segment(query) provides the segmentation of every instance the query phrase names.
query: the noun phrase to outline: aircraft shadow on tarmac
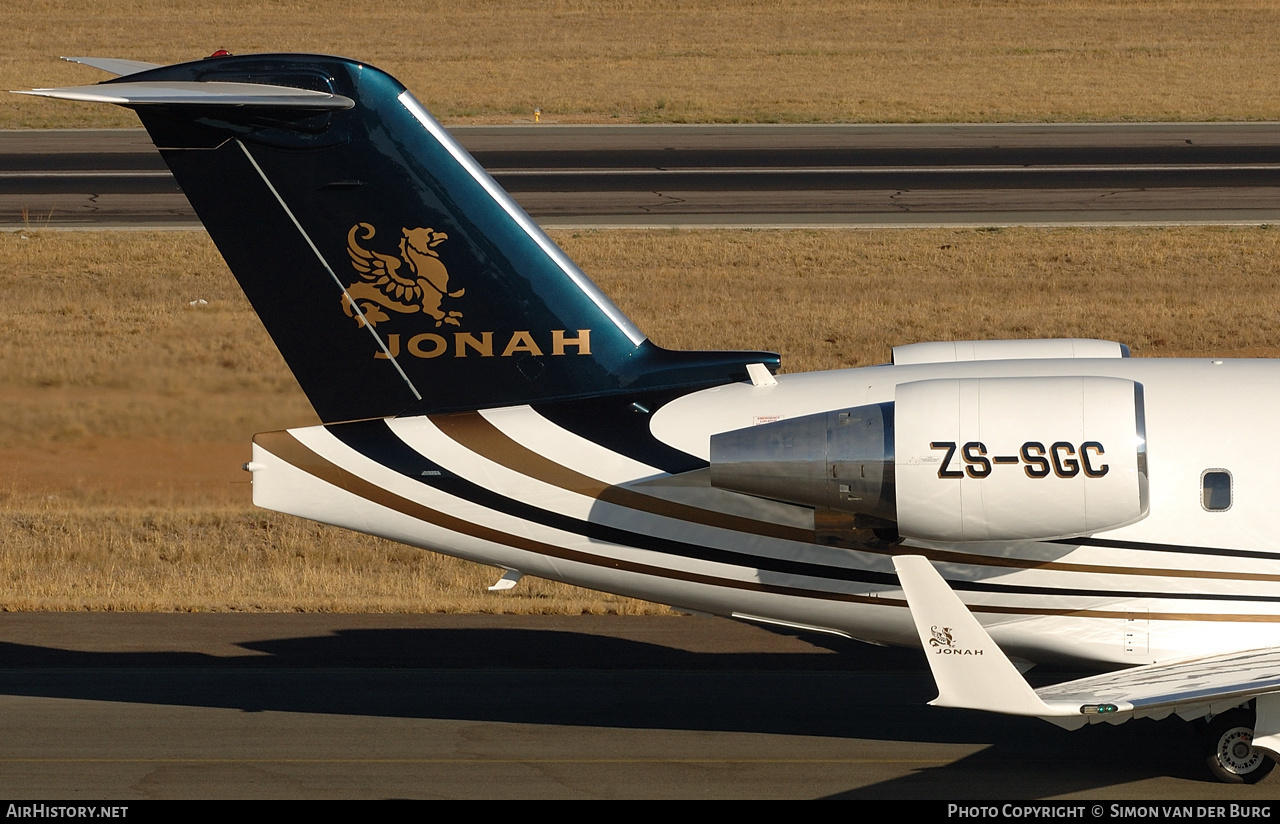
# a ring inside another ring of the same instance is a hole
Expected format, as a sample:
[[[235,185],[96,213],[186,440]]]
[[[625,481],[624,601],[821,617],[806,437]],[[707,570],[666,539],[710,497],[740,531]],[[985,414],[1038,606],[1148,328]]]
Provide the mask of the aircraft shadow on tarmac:
[[[1161,777],[1192,779],[1206,790],[1194,758],[1192,726],[1179,721],[1140,721],[1067,732],[1038,720],[927,707],[936,692],[918,651],[877,648],[838,639],[805,638],[839,653],[705,653],[570,631],[416,628],[341,630],[327,636],[282,638],[241,644],[245,655],[219,656],[189,652],[88,652],[0,642],[0,695],[291,712],[535,724],[836,737],[884,742],[883,759],[920,757],[894,755],[901,742],[988,745],[979,752],[897,779],[850,790],[841,797],[922,797],[961,798],[1053,796]]]

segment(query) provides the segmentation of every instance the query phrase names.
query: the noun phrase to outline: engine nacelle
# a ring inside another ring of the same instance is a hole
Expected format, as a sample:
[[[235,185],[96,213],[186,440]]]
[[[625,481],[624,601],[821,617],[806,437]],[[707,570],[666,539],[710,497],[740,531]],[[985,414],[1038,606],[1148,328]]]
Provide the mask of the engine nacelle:
[[[711,442],[711,482],[716,487],[854,516],[854,526],[874,528],[895,524],[900,536],[939,541],[1045,540],[1090,534],[1133,523],[1148,514],[1148,500],[1142,386],[1129,380],[1103,377],[945,378],[898,385],[894,402],[815,414],[715,435]]]
[[[1117,342],[1091,339],[1019,339],[1013,340],[945,341],[915,343],[897,346],[892,349],[892,364],[899,365],[987,360],[1098,358],[1126,358],[1130,356],[1128,347]]]

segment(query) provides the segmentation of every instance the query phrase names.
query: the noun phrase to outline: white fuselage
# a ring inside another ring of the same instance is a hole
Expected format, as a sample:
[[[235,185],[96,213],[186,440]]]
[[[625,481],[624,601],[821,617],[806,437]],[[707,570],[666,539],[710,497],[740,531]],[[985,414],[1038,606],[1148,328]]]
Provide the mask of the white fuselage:
[[[654,411],[648,428],[657,441],[707,462],[711,435],[830,410],[892,402],[900,385],[941,379],[1091,376],[1126,379],[1141,385],[1144,396],[1149,512],[1126,526],[1067,539],[940,542],[908,538],[896,546],[854,548],[816,542],[813,509],[710,487],[703,472],[672,474],[591,440],[526,406],[293,430],[254,439],[254,500],[258,505],[492,565],[697,611],[823,628],[877,643],[916,645],[918,640],[893,569],[892,554],[926,554],[1007,653],[1029,661],[1070,660],[1121,666],[1280,643],[1280,548],[1271,517],[1280,487],[1268,448],[1280,406],[1280,362],[1255,360],[1176,360],[1117,358],[926,363],[779,376],[776,385],[733,384],[689,393]],[[1213,512],[1203,506],[1202,476],[1209,469],[1230,473],[1230,506]]]

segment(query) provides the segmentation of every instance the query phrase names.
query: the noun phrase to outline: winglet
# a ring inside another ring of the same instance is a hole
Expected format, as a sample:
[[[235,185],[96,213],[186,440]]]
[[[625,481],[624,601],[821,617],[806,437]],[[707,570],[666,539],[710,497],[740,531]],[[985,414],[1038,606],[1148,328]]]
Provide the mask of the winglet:
[[[893,560],[923,647],[939,690],[939,696],[931,704],[941,706],[967,708],[1017,715],[1044,717],[1080,714],[1078,708],[1055,707],[1047,704],[1038,696],[926,558],[919,556],[897,556]]]

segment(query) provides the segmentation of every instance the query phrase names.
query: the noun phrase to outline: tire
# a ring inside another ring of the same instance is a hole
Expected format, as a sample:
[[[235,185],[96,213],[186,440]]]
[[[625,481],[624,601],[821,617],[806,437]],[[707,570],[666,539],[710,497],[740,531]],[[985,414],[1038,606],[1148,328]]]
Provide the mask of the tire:
[[[1214,717],[1206,726],[1204,745],[1205,762],[1210,772],[1216,780],[1224,783],[1251,784],[1259,782],[1269,774],[1277,763],[1263,751],[1252,746],[1253,731],[1255,716],[1251,709],[1238,708]]]

